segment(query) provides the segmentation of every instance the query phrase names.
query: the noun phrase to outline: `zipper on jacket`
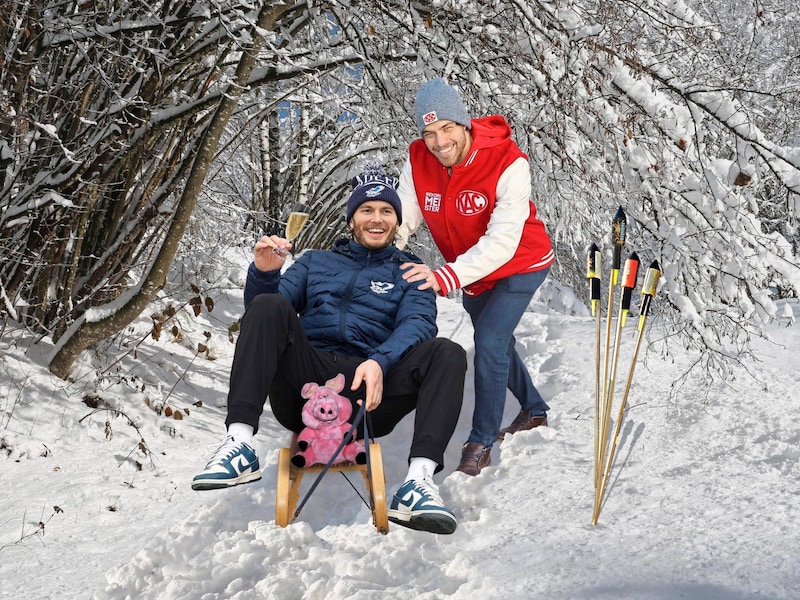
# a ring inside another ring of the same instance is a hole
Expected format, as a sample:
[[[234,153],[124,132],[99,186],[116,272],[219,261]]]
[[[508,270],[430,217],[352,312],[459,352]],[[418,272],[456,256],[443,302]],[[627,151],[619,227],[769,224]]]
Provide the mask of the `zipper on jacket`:
[[[352,302],[352,294],[355,283],[360,273],[360,269],[355,271],[354,271],[347,285],[340,310],[339,326],[340,330],[341,339],[348,341],[349,339],[346,335],[346,317],[347,309]]]

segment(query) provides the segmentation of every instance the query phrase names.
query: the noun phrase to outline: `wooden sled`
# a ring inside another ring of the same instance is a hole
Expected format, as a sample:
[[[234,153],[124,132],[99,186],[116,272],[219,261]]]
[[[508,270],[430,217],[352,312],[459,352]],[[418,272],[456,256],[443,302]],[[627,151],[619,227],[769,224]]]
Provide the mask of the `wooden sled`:
[[[388,533],[389,525],[386,500],[385,481],[381,451],[379,443],[372,442],[367,446],[369,450],[369,472],[366,465],[349,463],[333,465],[327,471],[359,471],[363,477],[367,491],[374,524],[378,532],[384,534]],[[324,465],[318,464],[300,468],[291,463],[291,449],[284,447],[279,452],[275,516],[275,523],[283,528],[293,521],[299,497],[300,486],[304,473],[319,473],[324,469]]]

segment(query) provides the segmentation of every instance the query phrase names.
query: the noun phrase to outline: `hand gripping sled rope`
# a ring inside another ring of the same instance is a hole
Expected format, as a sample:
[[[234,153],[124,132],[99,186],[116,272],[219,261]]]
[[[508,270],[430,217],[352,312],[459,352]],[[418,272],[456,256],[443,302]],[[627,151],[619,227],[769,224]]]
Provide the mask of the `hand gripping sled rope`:
[[[304,467],[296,467],[291,461],[291,448],[280,448],[278,463],[278,477],[276,491],[275,523],[283,528],[295,521],[309,498],[328,471],[342,472],[345,479],[347,471],[359,471],[363,477],[367,492],[367,498],[361,497],[372,513],[374,524],[378,532],[384,534],[388,533],[389,526],[382,457],[380,445],[370,440],[367,413],[362,403],[350,428],[333,455],[325,465],[317,464]],[[366,464],[345,463],[333,464],[344,447],[353,439],[360,419],[364,426],[364,439],[366,458]],[[318,473],[317,477],[298,505],[301,480],[305,473]]]

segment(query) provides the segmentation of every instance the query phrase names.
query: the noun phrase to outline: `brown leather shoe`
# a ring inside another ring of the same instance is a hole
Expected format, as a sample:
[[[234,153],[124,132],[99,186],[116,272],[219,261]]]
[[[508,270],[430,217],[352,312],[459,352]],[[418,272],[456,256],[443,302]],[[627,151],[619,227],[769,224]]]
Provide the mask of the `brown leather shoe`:
[[[509,426],[500,430],[498,436],[498,440],[502,441],[507,433],[516,433],[520,431],[529,430],[541,426],[547,426],[547,419],[546,415],[542,416],[534,416],[530,413],[525,411],[521,411]]]
[[[463,446],[460,463],[456,470],[472,476],[478,475],[484,467],[491,465],[491,457],[490,455],[491,447],[485,447],[478,443],[468,443]]]

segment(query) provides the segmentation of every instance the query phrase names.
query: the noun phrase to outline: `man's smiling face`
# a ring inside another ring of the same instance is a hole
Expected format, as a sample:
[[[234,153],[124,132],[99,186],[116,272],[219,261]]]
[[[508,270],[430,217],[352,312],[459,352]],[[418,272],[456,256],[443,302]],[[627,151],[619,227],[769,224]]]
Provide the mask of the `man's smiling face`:
[[[462,162],[471,148],[471,135],[467,127],[452,121],[440,120],[426,126],[422,132],[422,137],[428,149],[439,161],[442,165],[449,168]]]
[[[397,214],[390,203],[380,200],[363,202],[355,211],[350,223],[354,240],[359,244],[373,250],[381,249],[389,246],[394,242],[398,224]]]

